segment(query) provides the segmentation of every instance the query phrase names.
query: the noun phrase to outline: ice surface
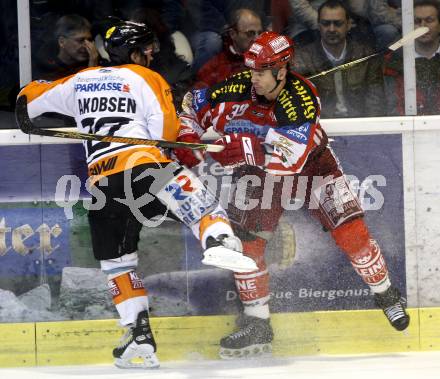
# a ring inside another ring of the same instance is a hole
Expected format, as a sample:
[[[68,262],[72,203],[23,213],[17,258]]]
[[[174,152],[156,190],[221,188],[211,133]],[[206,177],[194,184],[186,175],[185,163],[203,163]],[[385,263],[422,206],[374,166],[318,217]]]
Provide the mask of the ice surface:
[[[284,358],[263,358],[246,360],[224,361],[207,361],[202,360],[181,362],[162,362],[161,368],[153,370],[123,370],[107,365],[85,366],[71,366],[0,369],[0,378],[5,379],[54,379],[79,378],[124,379],[143,378],[154,379],[219,379],[223,378],[240,379],[307,379],[388,379],[392,378],[407,379],[438,379],[440,370],[440,352],[428,352],[424,353],[407,353],[384,355],[323,356]]]

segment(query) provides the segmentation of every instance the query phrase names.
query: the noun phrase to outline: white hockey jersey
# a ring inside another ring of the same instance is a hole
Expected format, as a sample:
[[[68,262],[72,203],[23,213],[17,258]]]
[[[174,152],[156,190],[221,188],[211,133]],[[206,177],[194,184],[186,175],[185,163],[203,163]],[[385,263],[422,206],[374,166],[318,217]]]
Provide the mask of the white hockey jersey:
[[[74,117],[79,131],[85,133],[160,140],[175,141],[178,133],[179,123],[173,103],[170,87],[159,74],[139,65],[130,64],[116,67],[96,67],[84,70],[74,75],[53,82],[35,81],[26,86],[19,95],[26,95],[28,100],[28,112],[31,119],[47,112],[54,112]],[[90,176],[113,174],[143,163],[171,161],[159,147],[92,141],[83,141]],[[134,162],[130,157],[136,151],[143,151]]]

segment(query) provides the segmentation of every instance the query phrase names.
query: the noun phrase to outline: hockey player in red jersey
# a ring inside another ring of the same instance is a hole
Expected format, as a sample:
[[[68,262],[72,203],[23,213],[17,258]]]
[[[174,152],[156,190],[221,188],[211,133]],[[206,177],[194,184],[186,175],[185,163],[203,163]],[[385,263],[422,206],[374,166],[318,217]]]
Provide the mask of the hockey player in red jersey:
[[[142,225],[154,227],[160,224],[152,219],[157,216],[162,220],[167,215],[183,223],[189,227],[205,249],[203,263],[233,270],[256,270],[255,262],[241,253],[241,242],[234,234],[226,214],[214,197],[191,171],[169,158],[164,150],[154,146],[85,141],[84,145],[94,200],[88,214],[94,255],[100,262],[102,271],[108,275],[108,285],[122,325],[128,330],[118,347],[113,350],[116,365],[122,368],[139,366],[145,368],[157,367],[156,344],[149,324],[148,303],[148,294],[136,271],[138,262],[137,247]],[[131,22],[120,22],[109,28],[105,36],[105,44],[113,66],[90,68],[68,77],[52,82],[35,81],[26,86],[19,95],[19,101],[26,100],[29,117],[34,118],[49,111],[74,117],[81,132],[94,133],[104,135],[175,141],[179,126],[169,86],[161,76],[147,68],[152,59],[154,44],[154,34],[147,25]],[[143,363],[132,362],[132,358],[143,358]]]
[[[395,329],[404,330],[409,324],[409,318],[399,291],[391,285],[387,266],[379,245],[370,234],[363,218],[363,211],[356,195],[351,191],[337,159],[330,147],[327,135],[319,123],[320,103],[316,90],[312,83],[288,69],[294,53],[293,44],[289,38],[273,32],[264,32],[258,37],[245,54],[245,64],[250,70],[235,75],[227,80],[207,89],[195,90],[187,94],[184,100],[179,139],[185,141],[199,141],[202,134],[210,127],[222,136],[216,143],[226,147],[221,153],[210,153],[214,159],[226,167],[234,167],[235,182],[240,176],[251,175],[260,179],[261,186],[252,187],[247,193],[248,199],[260,199],[259,205],[251,211],[240,210],[233,204],[229,205],[228,212],[237,233],[243,241],[244,253],[258,261],[258,270],[251,273],[234,273],[236,285],[244,310],[237,320],[238,330],[221,340],[220,356],[224,358],[247,356],[259,352],[270,350],[273,333],[270,323],[268,273],[264,257],[266,241],[263,237],[274,230],[283,211],[283,203],[286,199],[281,178],[273,179],[278,176],[301,176],[303,180],[298,180],[287,197],[288,202],[300,193],[305,193],[305,203],[312,213],[331,234],[336,244],[346,255],[357,273],[374,294],[375,300]],[[200,161],[188,150],[177,150],[176,154],[182,163],[192,166]],[[263,186],[270,182],[274,183],[270,204],[264,204]],[[312,181],[318,177],[322,179],[318,186]]]

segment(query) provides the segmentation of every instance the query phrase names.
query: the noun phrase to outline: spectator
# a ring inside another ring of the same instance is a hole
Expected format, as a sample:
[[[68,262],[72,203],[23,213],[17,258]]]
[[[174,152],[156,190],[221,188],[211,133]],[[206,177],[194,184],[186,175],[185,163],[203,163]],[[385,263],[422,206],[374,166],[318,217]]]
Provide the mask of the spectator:
[[[223,50],[203,65],[197,74],[197,87],[207,86],[211,86],[227,78],[233,74],[244,70],[243,54],[250,46],[255,39],[263,30],[261,17],[251,9],[241,8],[232,12],[228,25],[230,25],[225,38]]]
[[[193,72],[196,73],[200,67],[216,54],[220,52],[222,48],[222,40],[221,36],[230,14],[234,9],[243,8],[250,8],[258,11],[262,11],[264,4],[263,0],[188,0],[184,2],[180,0],[164,0],[163,13],[163,17],[164,21],[172,33],[178,30],[185,34],[190,41],[194,53]]]
[[[400,8],[391,7],[386,0],[348,0],[343,2],[349,11],[357,26],[352,32],[358,30],[358,34],[363,36],[368,35],[373,31],[377,49],[380,49],[387,46],[399,38],[401,31],[401,12]],[[318,9],[324,2],[324,0],[272,0],[271,5],[271,12],[273,19],[273,30],[285,33],[293,38],[297,45],[306,44],[314,40],[318,33],[319,29],[317,19]]]
[[[390,6],[387,0],[348,0],[347,5],[352,15],[356,16],[360,23],[363,21],[368,23],[364,29],[360,28],[360,32],[368,31],[370,28],[374,34],[376,48],[380,50],[385,48],[400,38],[401,34],[401,8]]]
[[[296,0],[292,3],[288,0],[271,0],[271,11],[273,30],[276,32],[282,33],[291,37],[298,46],[312,42],[315,38],[318,31],[317,14],[317,10],[319,7],[325,0]]]
[[[415,28],[425,26],[430,29],[427,33],[415,40],[416,95],[417,99],[417,115],[427,115],[440,114],[440,7],[438,1],[434,0],[416,0],[414,4],[414,24]],[[387,65],[385,72],[392,80],[390,96],[397,99],[396,108],[389,111],[395,114],[405,114],[404,93],[403,66],[401,54],[395,54],[390,59]]]
[[[37,53],[33,77],[37,79],[53,80],[76,73],[82,69],[98,65],[98,61],[99,55],[93,41],[91,31],[91,25],[88,20],[81,16],[74,14],[62,16],[56,23],[53,38],[48,41]]]
[[[39,51],[48,39],[46,37],[49,32],[52,40],[53,27],[49,31],[47,27],[55,24],[60,17],[69,14],[76,14],[85,18],[93,25],[98,22],[107,17],[114,14],[117,4],[117,0],[103,0],[99,1],[91,0],[66,0],[62,1],[48,0],[30,0],[31,27],[32,47],[33,51]],[[92,34],[95,34],[92,27]]]
[[[359,64],[352,68],[335,72],[313,80],[319,91],[322,103],[322,118],[381,116],[387,111],[384,106],[384,84],[381,60],[375,58]],[[328,0],[319,7],[318,16],[319,27],[321,39],[312,43],[298,48],[294,59],[296,71],[306,76],[324,71],[334,66],[340,65],[368,55],[374,52],[368,44],[356,40],[352,37],[347,37],[351,24],[345,4],[338,0]]]

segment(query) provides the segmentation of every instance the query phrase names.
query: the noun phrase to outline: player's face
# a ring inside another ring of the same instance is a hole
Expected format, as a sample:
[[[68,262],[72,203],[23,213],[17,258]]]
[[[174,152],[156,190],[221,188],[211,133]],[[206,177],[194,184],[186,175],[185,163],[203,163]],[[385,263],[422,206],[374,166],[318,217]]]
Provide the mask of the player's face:
[[[437,10],[433,6],[427,5],[422,6],[416,6],[414,9],[414,23],[415,27],[427,26],[430,30],[425,34],[417,38],[417,43],[428,44],[436,41],[439,39],[440,31],[440,23],[438,17]]]
[[[350,22],[346,16],[345,10],[341,7],[333,8],[324,7],[321,11],[319,22],[319,28],[322,40],[325,44],[330,45],[339,45],[344,43],[348,32],[351,26]]]
[[[148,44],[142,51],[143,55],[145,58],[145,67],[149,67],[151,63],[153,60],[153,56],[154,48],[153,44]]]
[[[269,94],[273,90],[276,85],[276,80],[272,74],[271,70],[251,70],[251,74],[252,76],[251,81],[255,90],[258,95],[264,96]]]

